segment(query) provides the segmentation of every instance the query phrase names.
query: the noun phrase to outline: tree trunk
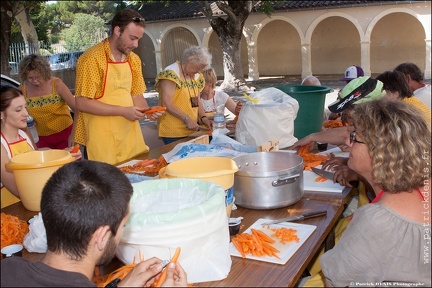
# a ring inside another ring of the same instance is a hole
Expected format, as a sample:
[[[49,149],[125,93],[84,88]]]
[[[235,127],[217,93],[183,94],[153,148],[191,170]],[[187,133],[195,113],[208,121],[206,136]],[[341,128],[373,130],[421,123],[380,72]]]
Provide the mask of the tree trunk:
[[[10,75],[9,58],[9,49],[11,37],[11,29],[12,23],[14,16],[12,10],[12,5],[10,1],[1,1],[1,21],[2,25],[1,34],[1,45],[0,43],[1,51],[2,56],[0,61],[1,65],[1,73],[3,74]]]
[[[213,29],[218,36],[221,46],[223,54],[224,79],[220,89],[226,91],[243,91],[249,89],[244,78],[244,75],[241,63],[241,41],[244,24],[252,8],[253,1],[216,1],[215,3],[219,9],[226,14],[225,18],[219,17],[213,18],[212,14],[211,4],[206,0],[203,9]]]
[[[30,9],[22,5],[17,12],[18,12],[15,17],[19,23],[21,29],[21,33],[23,37],[26,47],[26,55],[34,53],[39,53],[39,43],[37,33],[32,21],[30,17]]]

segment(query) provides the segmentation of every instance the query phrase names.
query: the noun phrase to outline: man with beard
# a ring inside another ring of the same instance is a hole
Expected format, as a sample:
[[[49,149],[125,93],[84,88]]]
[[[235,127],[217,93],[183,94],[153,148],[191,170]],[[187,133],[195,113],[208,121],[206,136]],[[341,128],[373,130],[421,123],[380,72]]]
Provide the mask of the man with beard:
[[[1,261],[1,287],[41,287],[45,286],[56,287],[97,287],[91,280],[96,266],[106,264],[112,259],[123,232],[123,227],[129,218],[129,203],[133,192],[133,188],[126,176],[116,167],[105,163],[87,160],[81,160],[64,165],[53,174],[46,184],[42,192],[41,211],[47,238],[47,251],[43,260],[32,263],[20,257],[10,257]],[[115,280],[107,286],[112,287],[121,286],[130,287],[150,287],[159,277],[162,267],[160,259],[154,257],[141,262],[121,281]],[[170,263],[167,268],[167,277],[162,286],[172,286],[183,287],[188,286],[186,274],[179,263]]]
[[[88,159],[105,162],[111,164],[115,164],[148,151],[149,147],[145,144],[138,120],[147,117],[153,121],[162,116],[163,112],[156,112],[147,116],[143,111],[149,108],[143,94],[146,88],[142,72],[142,64],[139,56],[132,51],[138,47],[138,43],[144,34],[145,21],[138,12],[132,9],[124,9],[116,13],[111,24],[111,36],[87,50],[78,60],[76,71],[76,97],[77,107],[80,113],[74,137],[75,142],[85,146]]]

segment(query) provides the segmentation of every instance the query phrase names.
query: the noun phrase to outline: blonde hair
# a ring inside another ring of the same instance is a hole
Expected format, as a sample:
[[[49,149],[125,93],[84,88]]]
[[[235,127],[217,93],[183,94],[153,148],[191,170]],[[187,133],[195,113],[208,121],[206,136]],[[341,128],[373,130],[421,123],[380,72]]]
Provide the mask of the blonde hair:
[[[402,101],[393,101],[383,98],[376,100],[355,105],[351,114],[355,127],[362,136],[363,140],[368,148],[372,163],[372,180],[383,189],[387,192],[394,193],[405,191],[411,191],[424,186],[431,176],[430,158],[431,142],[431,133],[426,120],[422,115],[417,108]]]
[[[40,74],[45,81],[49,80],[50,79],[52,75],[49,62],[47,58],[43,56],[35,54],[30,54],[22,59],[19,64],[19,76],[22,82],[26,81],[27,80],[27,76],[29,72],[34,70],[40,73]]]
[[[215,72],[214,68],[211,68],[204,70],[202,73],[204,77],[205,81],[206,84],[211,83],[212,83],[212,87],[214,88],[216,84],[217,80],[216,72]]]

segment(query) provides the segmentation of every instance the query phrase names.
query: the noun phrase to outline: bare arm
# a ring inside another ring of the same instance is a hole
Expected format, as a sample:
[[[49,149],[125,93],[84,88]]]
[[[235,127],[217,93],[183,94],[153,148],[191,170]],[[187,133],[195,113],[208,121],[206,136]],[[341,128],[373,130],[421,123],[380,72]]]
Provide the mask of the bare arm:
[[[236,113],[236,111],[237,103],[235,102],[234,101],[231,97],[228,97],[227,102],[226,100],[225,106],[229,111],[236,115],[238,115],[238,113]]]
[[[18,197],[19,197],[19,195],[14,176],[13,172],[11,171],[6,170],[5,164],[9,162],[10,160],[7,154],[7,152],[4,146],[2,144],[1,146],[1,181],[4,186],[14,195]]]
[[[291,149],[297,148],[301,146],[310,144],[313,142],[318,142],[327,143],[335,145],[344,145],[350,134],[354,130],[354,126],[345,126],[343,127],[339,127],[325,130],[318,132],[312,133],[301,139],[296,142],[293,146],[289,147]]]

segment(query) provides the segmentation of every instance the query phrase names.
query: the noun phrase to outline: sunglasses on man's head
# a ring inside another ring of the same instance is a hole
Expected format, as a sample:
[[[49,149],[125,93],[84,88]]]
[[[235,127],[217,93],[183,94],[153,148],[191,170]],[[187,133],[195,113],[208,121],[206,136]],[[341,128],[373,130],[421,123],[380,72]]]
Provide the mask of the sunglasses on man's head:
[[[145,22],[145,19],[140,17],[134,17],[132,18],[133,22],[137,23],[144,22]]]

